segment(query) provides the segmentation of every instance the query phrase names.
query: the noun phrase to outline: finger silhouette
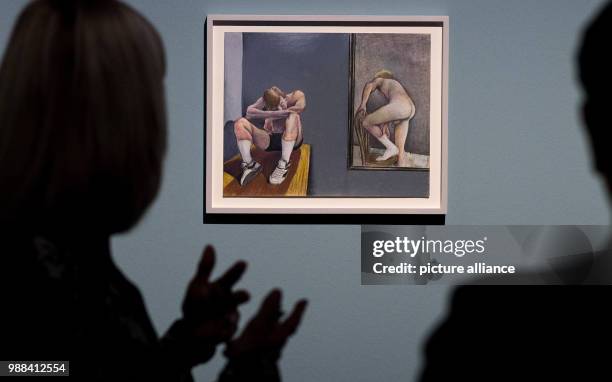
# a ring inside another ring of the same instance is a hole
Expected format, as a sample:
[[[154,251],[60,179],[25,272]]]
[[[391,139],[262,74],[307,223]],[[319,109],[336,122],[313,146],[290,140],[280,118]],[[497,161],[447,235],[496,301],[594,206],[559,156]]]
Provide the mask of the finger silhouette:
[[[259,324],[266,325],[271,325],[277,322],[280,316],[280,308],[282,296],[282,292],[278,289],[274,289],[265,297],[256,316],[254,320]]]
[[[280,335],[285,338],[286,338],[294,334],[300,324],[307,306],[307,300],[302,300],[296,303],[293,310],[285,321],[281,323],[279,330]]]
[[[239,290],[239,291],[234,292],[231,299],[234,305],[240,305],[249,301],[250,297],[249,293],[247,291],[243,290]]]
[[[241,278],[245,271],[247,266],[246,262],[242,261],[238,261],[229,269],[221,276],[219,278],[215,283],[221,287],[229,289]]]
[[[199,263],[195,277],[195,279],[201,279],[207,281],[211,274],[215,264],[215,252],[212,246],[208,245],[205,249],[201,259]]]

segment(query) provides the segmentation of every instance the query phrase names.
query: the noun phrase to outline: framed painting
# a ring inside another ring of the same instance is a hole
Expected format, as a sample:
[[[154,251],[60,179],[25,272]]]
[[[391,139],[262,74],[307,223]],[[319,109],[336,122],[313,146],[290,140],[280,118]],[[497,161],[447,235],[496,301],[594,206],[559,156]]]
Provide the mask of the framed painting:
[[[297,16],[211,15],[207,17],[206,40],[205,195],[205,214],[433,215],[445,215],[447,210],[448,17],[442,16]]]

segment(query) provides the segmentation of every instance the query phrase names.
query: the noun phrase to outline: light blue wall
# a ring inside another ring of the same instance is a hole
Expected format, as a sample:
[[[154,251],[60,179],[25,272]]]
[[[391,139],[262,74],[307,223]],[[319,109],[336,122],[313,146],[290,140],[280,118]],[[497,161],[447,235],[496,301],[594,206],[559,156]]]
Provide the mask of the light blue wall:
[[[403,0],[339,0],[231,1],[129,0],[157,25],[164,39],[169,60],[167,83],[170,130],[170,147],[162,193],[144,221],[138,228],[114,241],[115,257],[129,276],[141,287],[157,328],[165,328],[178,313],[181,296],[205,242],[215,244],[220,254],[219,268],[225,268],[238,257],[250,260],[250,267],[243,283],[258,301],[267,289],[282,285],[289,303],[304,295],[312,301],[300,334],[289,343],[282,365],[286,381],[389,381],[410,380],[419,364],[421,341],[443,311],[447,289],[427,287],[360,287],[359,226],[202,226],[203,57],[204,17],[209,13],[450,15],[451,26],[449,145],[449,224],[608,224],[608,207],[600,184],[591,174],[585,139],[578,126],[579,93],[574,80],[573,60],[579,28],[603,1],[599,0]],[[13,19],[24,0],[3,0],[0,6],[0,48],[4,47]],[[219,355],[212,363],[196,369],[197,380],[212,380],[223,360]],[[244,313],[249,317],[255,307],[251,303]]]

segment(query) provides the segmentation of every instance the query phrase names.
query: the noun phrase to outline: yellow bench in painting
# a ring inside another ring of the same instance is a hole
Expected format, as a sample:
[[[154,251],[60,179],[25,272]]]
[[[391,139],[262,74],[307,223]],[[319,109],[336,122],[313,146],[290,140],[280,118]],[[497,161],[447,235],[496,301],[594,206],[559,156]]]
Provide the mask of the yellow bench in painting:
[[[280,157],[280,152],[268,152],[252,147],[252,158],[262,164],[263,170],[250,183],[243,187],[239,184],[238,179],[241,173],[241,159],[239,154],[235,156],[224,163],[223,185],[224,185],[223,193],[224,197],[302,197],[307,196],[309,169],[310,152],[311,148],[309,144],[303,144],[300,148],[292,153],[290,160],[292,164],[287,175],[287,179],[280,185],[273,185],[269,183],[268,179],[270,175],[274,170]]]

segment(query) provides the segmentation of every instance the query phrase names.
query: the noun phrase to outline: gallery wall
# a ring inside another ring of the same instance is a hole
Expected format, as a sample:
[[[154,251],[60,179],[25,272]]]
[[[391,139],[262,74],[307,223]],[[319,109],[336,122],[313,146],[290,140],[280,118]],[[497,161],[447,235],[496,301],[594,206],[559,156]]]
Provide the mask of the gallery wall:
[[[415,15],[450,15],[449,210],[447,224],[608,224],[608,205],[601,185],[591,171],[585,137],[579,127],[579,92],[574,77],[573,58],[581,26],[603,2],[599,0],[402,0],[336,0],[287,1],[259,0],[129,0],[157,26],[166,45],[168,60],[169,149],[161,195],[138,228],[113,240],[114,257],[125,272],[141,288],[156,327],[160,333],[178,316],[185,286],[192,274],[204,244],[212,242],[220,253],[216,273],[241,257],[249,260],[249,268],[241,284],[252,292],[253,301],[244,308],[242,318],[250,317],[266,290],[279,286],[285,290],[284,302],[287,306],[301,296],[309,297],[310,305],[299,333],[289,342],[281,365],[285,381],[409,381],[420,367],[420,344],[445,310],[447,287],[360,287],[359,226],[287,226],[281,221],[271,226],[243,225],[203,225],[203,101],[204,19],[208,13]],[[26,0],[3,0],[0,4],[0,49],[3,50],[14,20]],[[210,364],[196,368],[197,381],[211,381],[224,362],[219,353]]]

